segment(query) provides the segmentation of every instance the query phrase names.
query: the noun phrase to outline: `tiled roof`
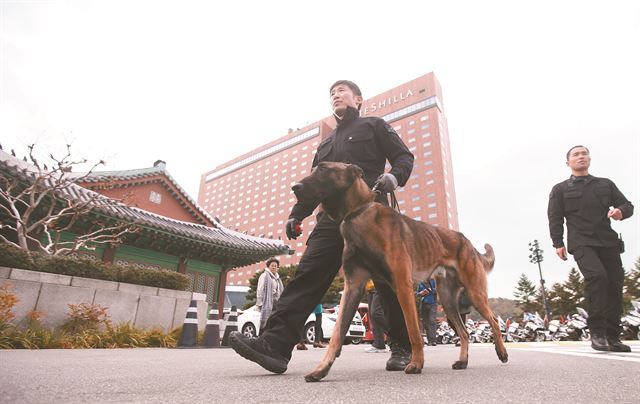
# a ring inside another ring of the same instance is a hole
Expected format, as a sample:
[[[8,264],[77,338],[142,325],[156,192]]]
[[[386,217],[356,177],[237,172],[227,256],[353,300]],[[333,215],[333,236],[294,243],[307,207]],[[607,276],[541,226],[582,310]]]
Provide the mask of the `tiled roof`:
[[[154,229],[194,241],[210,244],[212,249],[221,248],[225,250],[231,249],[230,254],[238,254],[243,261],[243,265],[257,262],[269,256],[276,255],[289,254],[289,248],[283,241],[251,236],[228,229],[216,222],[217,228],[175,220],[137,208],[131,207],[73,183],[70,183],[63,193],[75,200],[86,201],[94,199],[94,210],[112,218],[131,223],[142,228]],[[18,176],[23,180],[29,180],[29,173],[37,173],[37,168],[0,150],[0,172],[7,172],[13,176]],[[252,262],[246,263],[247,256],[253,256]],[[135,171],[144,171],[148,173],[148,170],[131,170]]]
[[[212,217],[194,201],[194,200],[178,183],[169,173],[166,168],[166,164],[162,161],[158,161],[153,167],[127,170],[103,171],[95,171],[87,175],[86,173],[70,173],[71,176],[82,177],[82,182],[86,184],[104,182],[108,182],[116,180],[125,181],[133,181],[159,175],[165,176],[168,180],[190,204],[189,209],[194,208],[198,213],[207,218],[207,220],[215,225],[219,225],[218,221]]]

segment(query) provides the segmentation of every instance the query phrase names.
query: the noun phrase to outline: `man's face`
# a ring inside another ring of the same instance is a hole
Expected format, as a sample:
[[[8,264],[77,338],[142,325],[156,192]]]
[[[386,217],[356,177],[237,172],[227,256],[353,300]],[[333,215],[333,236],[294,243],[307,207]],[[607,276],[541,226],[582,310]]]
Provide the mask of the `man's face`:
[[[350,87],[344,84],[340,84],[331,89],[330,96],[330,101],[332,108],[334,114],[338,116],[342,117],[349,106],[357,109],[358,105],[362,103],[363,99],[362,96],[356,96],[353,92]]]
[[[574,171],[585,171],[589,169],[591,159],[589,153],[587,149],[583,147],[576,147],[570,151],[568,160],[566,164]]]

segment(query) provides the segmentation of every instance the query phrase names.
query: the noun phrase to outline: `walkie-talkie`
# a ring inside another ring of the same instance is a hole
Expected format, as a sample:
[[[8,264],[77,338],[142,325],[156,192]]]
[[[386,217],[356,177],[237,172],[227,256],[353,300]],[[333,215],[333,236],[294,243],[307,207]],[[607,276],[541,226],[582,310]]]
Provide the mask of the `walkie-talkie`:
[[[625,252],[625,245],[623,240],[622,237],[621,233],[619,233],[619,244],[620,254],[621,254]]]

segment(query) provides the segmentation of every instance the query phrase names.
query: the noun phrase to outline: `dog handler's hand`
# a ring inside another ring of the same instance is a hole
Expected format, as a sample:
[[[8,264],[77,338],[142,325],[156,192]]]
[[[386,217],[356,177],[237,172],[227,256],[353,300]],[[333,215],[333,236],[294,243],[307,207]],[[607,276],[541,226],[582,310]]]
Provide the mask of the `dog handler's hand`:
[[[285,231],[286,229],[286,234],[288,239],[295,239],[302,234],[301,223],[300,221],[294,218],[292,218],[287,221]]]
[[[567,259],[567,252],[565,247],[561,247],[556,249],[556,253],[561,259],[566,261]]]
[[[393,174],[389,173],[385,173],[378,177],[377,182],[379,185],[379,189],[385,193],[389,193],[395,190],[398,186],[398,182],[396,178]]]

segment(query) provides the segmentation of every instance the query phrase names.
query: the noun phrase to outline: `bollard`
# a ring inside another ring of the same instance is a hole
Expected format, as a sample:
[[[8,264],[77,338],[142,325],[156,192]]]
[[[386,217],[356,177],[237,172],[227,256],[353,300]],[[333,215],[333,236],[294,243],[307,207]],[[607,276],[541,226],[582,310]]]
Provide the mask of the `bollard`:
[[[229,346],[229,337],[230,333],[234,331],[238,331],[237,322],[237,310],[236,306],[232,306],[230,312],[228,321],[226,323],[225,329],[221,346]]]
[[[213,302],[206,325],[205,330],[203,341],[203,347],[210,348],[220,348],[220,330],[219,325],[218,304]]]
[[[197,317],[197,300],[192,300],[186,314],[180,338],[177,345],[178,348],[189,348],[197,346],[198,322]]]

